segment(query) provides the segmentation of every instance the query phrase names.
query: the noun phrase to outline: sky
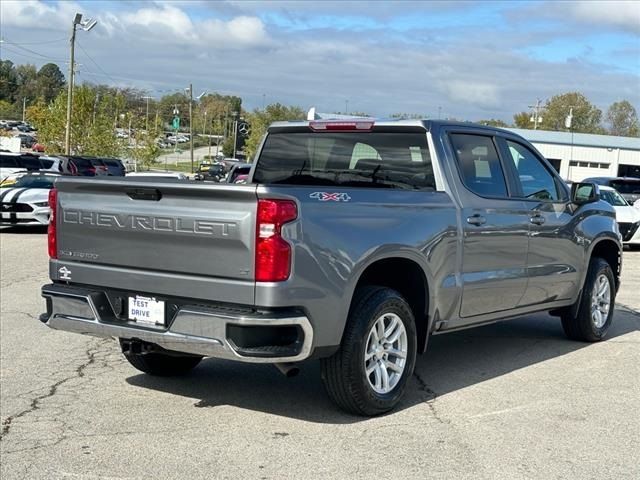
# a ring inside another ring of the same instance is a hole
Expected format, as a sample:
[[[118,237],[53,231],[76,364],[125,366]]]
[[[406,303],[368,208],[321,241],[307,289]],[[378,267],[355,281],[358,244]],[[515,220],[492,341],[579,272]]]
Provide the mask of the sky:
[[[495,118],[510,122],[514,113],[527,110],[539,99],[543,102],[557,94],[578,90],[604,112],[612,102],[628,99],[640,112],[640,1],[419,1],[220,1],[183,1],[97,0],[89,1],[1,0],[0,5],[0,57],[18,64],[56,62],[67,75],[71,24],[76,11],[99,22],[90,32],[78,31],[76,41],[77,81],[140,88],[153,97],[184,90],[192,82],[195,96],[204,91],[239,95],[246,110],[277,102],[325,112],[362,112],[382,118],[397,113],[470,120]]]

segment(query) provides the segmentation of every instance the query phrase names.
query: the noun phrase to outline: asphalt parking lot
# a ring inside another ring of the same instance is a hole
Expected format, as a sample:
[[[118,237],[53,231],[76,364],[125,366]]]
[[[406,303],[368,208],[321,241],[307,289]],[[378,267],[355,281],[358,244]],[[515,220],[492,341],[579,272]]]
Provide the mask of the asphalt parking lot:
[[[36,319],[45,306],[38,290],[47,280],[46,235],[40,232],[5,230],[0,233],[1,308],[0,313],[0,411],[2,426],[0,445],[2,479],[115,478],[226,478],[241,479],[386,478],[576,478],[640,478],[640,260],[640,252],[625,252],[623,280],[611,336],[600,344],[584,344],[565,340],[558,320],[543,314],[433,338],[428,353],[419,358],[416,373],[405,400],[394,413],[369,420],[340,413],[324,395],[317,363],[307,362],[298,377],[287,379],[270,366],[254,366],[209,359],[183,379],[158,379],[140,374],[123,359],[115,342],[49,330]]]

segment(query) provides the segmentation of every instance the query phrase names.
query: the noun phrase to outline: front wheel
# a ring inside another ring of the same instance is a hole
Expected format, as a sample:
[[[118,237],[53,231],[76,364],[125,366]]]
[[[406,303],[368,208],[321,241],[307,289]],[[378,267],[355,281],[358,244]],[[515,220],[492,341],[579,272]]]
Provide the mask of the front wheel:
[[[399,402],[405,390],[408,379],[412,376],[416,358],[416,332],[414,316],[410,307],[404,298],[397,292],[391,289],[382,287],[365,287],[357,290],[350,311],[340,350],[330,357],[321,360],[322,379],[329,397],[341,408],[350,413],[369,416],[381,414],[390,410]]]
[[[562,325],[565,333],[570,339],[588,342],[595,342],[604,339],[611,325],[614,311],[616,288],[615,277],[609,264],[603,258],[595,257],[590,262],[582,294],[578,300],[579,304],[573,308],[566,309],[561,315]],[[571,315],[572,311],[577,311],[577,315]]]

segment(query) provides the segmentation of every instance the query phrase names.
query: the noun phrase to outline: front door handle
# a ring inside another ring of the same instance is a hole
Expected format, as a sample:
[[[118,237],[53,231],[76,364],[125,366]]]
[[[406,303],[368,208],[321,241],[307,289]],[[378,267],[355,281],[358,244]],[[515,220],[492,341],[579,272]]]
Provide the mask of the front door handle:
[[[541,225],[545,223],[545,217],[539,214],[536,214],[531,217],[530,218],[530,222],[533,224],[537,225]]]
[[[486,223],[486,218],[481,215],[477,214],[474,214],[474,215],[467,218],[467,223],[472,224],[470,225],[480,226]]]

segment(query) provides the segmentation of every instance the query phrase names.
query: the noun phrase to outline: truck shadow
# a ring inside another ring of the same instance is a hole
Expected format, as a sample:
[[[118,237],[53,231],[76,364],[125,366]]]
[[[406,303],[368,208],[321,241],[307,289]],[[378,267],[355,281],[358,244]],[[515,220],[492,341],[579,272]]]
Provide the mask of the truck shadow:
[[[431,338],[427,354],[418,356],[415,373],[409,385],[403,401],[390,415],[419,404],[428,403],[448,393],[510,373],[585,348],[589,348],[590,344],[570,341],[565,338],[558,319],[545,315],[534,315],[518,319]],[[210,408],[225,405],[317,423],[344,424],[366,421],[366,418],[343,413],[330,402],[323,389],[318,361],[307,361],[302,364],[300,374],[293,378],[285,378],[271,365],[253,365],[207,358],[190,375],[179,378],[162,378],[140,374],[126,379],[131,386],[150,389],[197,399],[194,408]],[[640,329],[640,313],[618,310],[609,339]]]

